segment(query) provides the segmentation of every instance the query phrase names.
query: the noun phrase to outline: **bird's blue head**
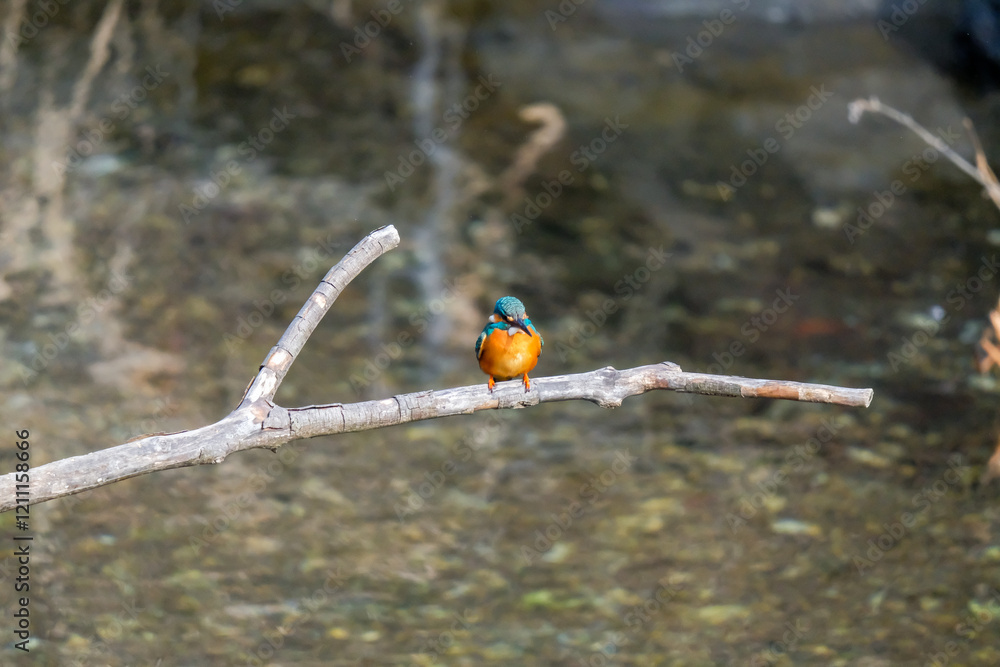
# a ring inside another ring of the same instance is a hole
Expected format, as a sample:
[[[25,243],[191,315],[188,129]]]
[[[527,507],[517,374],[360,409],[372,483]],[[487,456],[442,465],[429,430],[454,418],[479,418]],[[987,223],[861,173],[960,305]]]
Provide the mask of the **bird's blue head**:
[[[525,306],[520,300],[515,297],[509,296],[498,298],[493,312],[505,320],[510,320],[523,319],[526,314]]]
[[[494,314],[496,321],[500,321],[515,325],[531,336],[530,322],[527,318],[525,306],[520,300],[512,296],[505,296],[497,300],[494,310]]]

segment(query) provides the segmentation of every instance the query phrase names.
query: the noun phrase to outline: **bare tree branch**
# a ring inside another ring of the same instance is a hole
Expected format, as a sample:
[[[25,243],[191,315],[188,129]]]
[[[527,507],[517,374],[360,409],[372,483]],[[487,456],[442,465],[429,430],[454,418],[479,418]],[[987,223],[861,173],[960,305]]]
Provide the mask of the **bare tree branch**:
[[[400,424],[493,409],[523,408],[554,401],[587,400],[607,409],[619,406],[625,398],[658,389],[717,396],[772,398],[867,407],[873,398],[873,390],[683,372],[678,365],[668,362],[622,370],[609,367],[585,373],[533,379],[531,392],[524,392],[520,380],[498,383],[494,392],[489,392],[485,382],[472,386],[404,394],[385,399],[357,403],[285,408],[272,403],[274,392],[315,327],[345,286],[373,260],[400,242],[395,227],[387,226],[374,231],[353,248],[326,276],[269,354],[238,408],[217,423],[194,430],[150,436],[103,450],[57,461],[31,469],[29,486],[17,487],[14,472],[0,477],[0,512],[85,491],[151,472],[195,465],[220,463],[232,453],[257,448],[275,448],[298,439],[381,428]]]
[[[922,140],[945,156],[950,161],[960,169],[984,186],[994,202],[1000,202],[1000,187],[991,171],[978,168],[967,161],[943,141],[914,120],[911,116],[881,102],[878,98],[873,96],[867,99],[857,99],[848,104],[848,118],[851,123],[857,123],[865,112],[883,115],[906,127],[919,136]],[[967,130],[971,130],[971,121],[965,119],[964,124]],[[973,143],[978,147],[978,137],[972,136]],[[977,153],[977,163],[981,152],[981,148]]]
[[[910,116],[890,106],[883,104],[874,96],[867,99],[857,99],[849,104],[848,113],[850,122],[857,123],[865,112],[882,114],[913,131],[931,146],[939,151],[954,164],[981,184],[994,204],[1000,209],[1000,181],[988,163],[985,152],[970,118],[963,118],[963,124],[972,144],[977,164],[973,165],[960,156],[939,138],[920,125]],[[1000,341],[1000,305],[989,313],[993,329],[984,329],[979,342],[979,346],[985,354],[978,364],[978,368],[981,373],[986,373],[995,365],[1000,366],[1000,349],[991,341],[991,336],[996,336]],[[1000,477],[1000,441],[997,446],[980,479],[980,483],[985,485],[993,479]]]
[[[357,275],[373,261],[399,244],[400,238],[394,226],[390,225],[375,230],[361,241],[336,265],[326,275],[292,321],[278,342],[265,359],[256,378],[251,382],[239,407],[245,407],[261,398],[271,400],[292,364],[319,323],[343,290]]]

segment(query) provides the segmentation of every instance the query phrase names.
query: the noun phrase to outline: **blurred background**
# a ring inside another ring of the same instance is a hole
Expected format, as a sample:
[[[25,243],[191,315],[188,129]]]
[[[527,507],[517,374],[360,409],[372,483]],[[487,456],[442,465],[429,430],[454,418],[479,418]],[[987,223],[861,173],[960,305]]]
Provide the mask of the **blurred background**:
[[[374,227],[394,223],[403,241],[350,284],[313,336],[275,398],[286,407],[360,400],[483,382],[472,347],[498,296],[520,297],[546,340],[536,376],[673,361],[686,370],[875,388],[870,409],[655,393],[629,399],[614,412],[577,402],[426,422],[235,455],[221,465],[157,473],[32,508],[31,653],[24,654],[5,633],[0,663],[34,665],[991,665],[1000,662],[1000,524],[995,487],[981,480],[999,433],[997,378],[977,370],[977,345],[1000,292],[1000,213],[977,184],[906,129],[879,115],[848,122],[848,103],[872,95],[912,116],[968,160],[974,153],[962,119],[971,119],[990,158],[1000,142],[1000,19],[995,1],[571,0],[532,2],[375,0],[5,1],[0,16],[0,410],[7,430],[30,429],[33,465],[110,447],[142,434],[197,428],[233,410],[262,360],[329,267]],[[13,609],[14,546],[0,560],[0,600]],[[4,473],[15,465],[13,444],[0,449]]]

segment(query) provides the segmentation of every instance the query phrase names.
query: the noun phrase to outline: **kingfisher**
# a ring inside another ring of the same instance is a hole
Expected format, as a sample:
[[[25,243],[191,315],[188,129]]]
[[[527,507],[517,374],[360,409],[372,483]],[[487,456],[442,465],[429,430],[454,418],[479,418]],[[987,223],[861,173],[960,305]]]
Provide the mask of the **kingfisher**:
[[[475,348],[481,370],[489,376],[488,387],[490,392],[494,390],[495,380],[504,381],[521,376],[526,392],[530,390],[530,380],[527,374],[536,366],[544,341],[527,315],[524,304],[512,295],[497,299],[494,310],[476,343]]]

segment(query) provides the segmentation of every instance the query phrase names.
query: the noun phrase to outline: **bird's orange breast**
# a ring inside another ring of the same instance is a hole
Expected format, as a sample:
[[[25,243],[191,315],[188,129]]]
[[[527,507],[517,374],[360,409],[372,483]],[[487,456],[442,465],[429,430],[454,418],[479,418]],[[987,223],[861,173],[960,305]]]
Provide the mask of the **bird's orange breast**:
[[[509,335],[508,330],[494,329],[483,342],[479,362],[480,368],[486,373],[501,381],[513,379],[529,372],[536,366],[541,350],[541,341],[537,333],[531,336],[521,331]]]

